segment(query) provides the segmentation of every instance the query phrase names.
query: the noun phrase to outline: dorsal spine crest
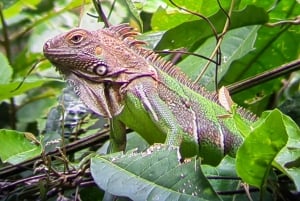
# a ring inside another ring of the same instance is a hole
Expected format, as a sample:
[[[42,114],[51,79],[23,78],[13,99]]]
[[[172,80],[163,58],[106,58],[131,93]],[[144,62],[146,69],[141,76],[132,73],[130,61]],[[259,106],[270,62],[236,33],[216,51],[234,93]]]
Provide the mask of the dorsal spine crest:
[[[133,27],[132,27],[127,23],[119,25],[110,27],[105,30],[105,32],[109,32],[109,34],[121,40],[126,44],[128,48],[135,50],[136,53],[141,56],[148,61],[161,70],[169,75],[174,78],[182,84],[188,87],[194,91],[200,94],[206,98],[218,104],[219,104],[218,97],[217,93],[213,92],[209,92],[203,87],[199,85],[193,83],[179,68],[169,61],[165,60],[152,50],[147,49],[142,46],[146,44],[146,42],[136,39],[136,36],[140,34],[139,32],[135,31]],[[248,120],[252,121],[256,119],[256,115],[241,107],[239,107],[238,112],[242,115]]]

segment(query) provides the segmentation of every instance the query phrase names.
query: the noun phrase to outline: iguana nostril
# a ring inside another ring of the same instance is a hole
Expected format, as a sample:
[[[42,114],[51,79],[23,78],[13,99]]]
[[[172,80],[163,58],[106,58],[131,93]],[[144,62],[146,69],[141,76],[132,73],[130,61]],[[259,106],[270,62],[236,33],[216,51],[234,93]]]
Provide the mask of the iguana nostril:
[[[44,44],[43,49],[44,53],[46,49],[47,51],[50,46],[50,42],[48,41]]]

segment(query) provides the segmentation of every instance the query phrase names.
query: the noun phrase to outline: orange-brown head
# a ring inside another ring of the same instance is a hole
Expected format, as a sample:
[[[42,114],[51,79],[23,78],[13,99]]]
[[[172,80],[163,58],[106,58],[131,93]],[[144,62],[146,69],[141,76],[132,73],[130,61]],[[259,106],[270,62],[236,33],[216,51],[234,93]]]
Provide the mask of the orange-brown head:
[[[47,41],[44,45],[44,54],[49,61],[62,73],[70,84],[73,85],[76,92],[87,106],[100,115],[107,117],[111,117],[120,113],[123,107],[122,101],[124,92],[127,85],[133,80],[145,76],[155,77],[155,70],[144,57],[137,52],[145,50],[139,46],[144,43],[135,39],[134,36],[138,34],[130,27],[126,24],[120,25],[94,31],[90,31],[79,28],[74,29],[66,33],[61,34]]]

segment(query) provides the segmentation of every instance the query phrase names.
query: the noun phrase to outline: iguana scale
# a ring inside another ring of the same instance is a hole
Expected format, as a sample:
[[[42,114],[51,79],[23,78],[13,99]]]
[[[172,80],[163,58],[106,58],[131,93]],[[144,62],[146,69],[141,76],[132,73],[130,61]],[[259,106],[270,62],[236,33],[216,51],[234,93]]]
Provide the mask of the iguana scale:
[[[168,145],[181,146],[181,152],[188,156],[197,153],[204,158],[204,162],[215,164],[226,154],[234,155],[237,149],[243,140],[232,119],[218,117],[228,113],[218,102],[216,94],[208,92],[202,87],[194,84],[173,64],[160,58],[156,53],[143,47],[145,43],[136,39],[137,32],[127,24],[123,24],[94,31],[77,28],[57,36],[46,42],[44,46],[44,54],[57,68],[65,77],[68,83],[72,85],[82,101],[93,111],[103,116],[111,119],[112,135],[112,143],[116,149],[124,149],[125,141],[124,129],[125,125],[140,133],[149,143],[164,142]],[[248,121],[253,121],[256,117],[240,108],[239,113]]]

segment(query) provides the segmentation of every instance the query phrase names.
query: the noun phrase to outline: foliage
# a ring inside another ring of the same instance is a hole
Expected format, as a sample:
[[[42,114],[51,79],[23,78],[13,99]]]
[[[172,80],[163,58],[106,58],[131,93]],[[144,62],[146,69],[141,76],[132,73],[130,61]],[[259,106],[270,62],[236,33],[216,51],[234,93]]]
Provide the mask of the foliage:
[[[177,149],[167,149],[158,145],[157,145],[143,153],[135,153],[135,152],[124,155],[120,153],[108,155],[104,157],[96,157],[92,158],[91,167],[91,173],[97,185],[111,194],[128,197],[134,200],[219,200],[218,196],[213,190],[203,174],[198,160],[194,159],[193,163],[178,164],[177,157]],[[125,181],[127,186],[126,188],[121,188],[124,184]]]
[[[62,32],[78,26],[90,29],[103,28],[103,23],[93,16],[98,14],[92,2],[79,0],[50,1],[44,0],[1,0],[0,5],[1,22],[0,51],[0,138],[1,178],[0,198],[7,200],[79,198],[83,200],[100,200],[107,198],[142,200],[224,200],[261,199],[293,200],[300,191],[300,129],[294,121],[282,113],[287,112],[299,124],[298,102],[300,77],[297,72],[287,74],[234,94],[233,100],[261,116],[259,120],[248,127],[243,124],[235,114],[229,114],[229,118],[234,118],[246,137],[235,158],[226,156],[217,167],[201,163],[201,159],[194,157],[179,164],[176,149],[167,149],[158,145],[151,146],[135,132],[128,134],[128,144],[126,152],[107,154],[106,120],[96,117],[77,99],[48,61],[43,60],[42,47],[46,40]],[[217,70],[214,63],[202,58],[186,54],[180,55],[176,64],[194,81],[207,64],[208,67],[198,82],[210,90],[214,90],[216,78],[219,86],[231,84],[300,59],[299,21],[300,5],[296,0],[276,1],[235,1],[234,5],[229,1],[221,2],[223,11],[217,1],[175,0],[176,4],[185,9],[178,9],[170,0],[118,1],[114,3],[104,2],[101,5],[111,24],[127,22],[144,32],[139,38],[148,42],[148,47],[157,50],[182,49],[215,59],[214,51],[219,40],[222,54],[219,58],[221,63]],[[218,34],[217,41],[208,22],[198,15],[206,16]],[[167,59],[172,59],[172,55],[161,54]],[[281,108],[282,112],[277,109],[265,112],[274,108]],[[22,168],[29,170],[25,175]],[[32,66],[36,66],[28,76]],[[94,155],[95,151],[104,155]],[[8,164],[18,164],[15,168]],[[225,16],[229,13],[230,20]],[[97,138],[101,133],[102,138]]]

